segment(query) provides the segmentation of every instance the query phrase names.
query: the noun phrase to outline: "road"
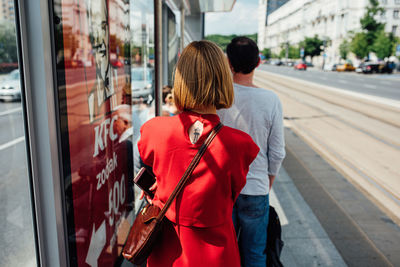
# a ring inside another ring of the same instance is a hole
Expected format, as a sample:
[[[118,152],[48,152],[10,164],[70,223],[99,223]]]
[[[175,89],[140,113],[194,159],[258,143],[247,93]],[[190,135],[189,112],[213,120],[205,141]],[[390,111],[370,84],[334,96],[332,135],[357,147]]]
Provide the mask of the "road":
[[[28,182],[27,161],[21,104],[21,102],[8,103],[0,102],[0,207],[0,241],[0,250],[1,266],[35,266],[35,252],[30,195]]]
[[[339,74],[312,72],[298,72],[301,74],[292,74],[291,69],[286,68],[286,75],[276,74],[279,67],[272,67],[273,72],[257,71],[255,77],[255,81],[258,86],[276,91],[282,102],[285,120],[285,126],[289,127],[350,181],[377,203],[395,222],[400,223],[400,166],[398,162],[400,155],[400,102],[380,96],[388,101],[388,104],[377,102],[368,93],[349,95],[346,91],[329,88],[311,79],[311,75],[324,75],[334,80]],[[355,80],[352,85],[360,87],[362,83]],[[306,73],[311,73],[307,80],[303,77]],[[330,88],[337,81],[329,81]],[[343,77],[351,77],[345,73]]]
[[[400,74],[381,74],[383,75],[376,74],[372,75],[352,73],[330,72],[322,71],[314,68],[310,68],[306,71],[295,70],[291,67],[281,66],[277,66],[262,64],[258,69],[270,72],[289,76],[323,85],[329,86],[346,90],[353,92],[359,93],[391,99],[400,100]]]

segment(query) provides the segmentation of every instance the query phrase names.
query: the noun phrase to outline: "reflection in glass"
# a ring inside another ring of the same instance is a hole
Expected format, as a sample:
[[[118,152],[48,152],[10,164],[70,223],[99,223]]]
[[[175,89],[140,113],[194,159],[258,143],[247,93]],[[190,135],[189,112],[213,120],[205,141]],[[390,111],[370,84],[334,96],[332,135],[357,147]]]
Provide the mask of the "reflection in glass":
[[[17,69],[6,75],[0,85],[0,100],[6,101],[21,100],[20,76],[19,70]]]
[[[177,30],[177,26],[175,14],[168,8],[167,11],[167,25],[168,50],[167,48],[168,53],[168,66],[167,64],[168,69],[167,74],[168,72],[168,82],[170,86],[173,84],[173,73],[175,66],[176,63],[178,59],[179,43],[179,38]]]
[[[134,135],[133,140],[136,145],[140,135],[140,128],[144,122],[155,116],[155,103],[154,99],[155,93],[154,56],[154,18],[153,9],[154,11],[153,1],[141,0],[131,1],[131,34],[132,38],[131,45],[132,56],[131,59],[132,63],[131,76],[132,101],[133,101],[132,111]],[[135,170],[137,171],[139,167],[138,153],[135,150]]]
[[[0,266],[37,266],[34,237],[32,210],[27,162],[25,135],[21,103],[21,92],[20,73],[18,69],[15,25],[13,18],[15,17],[10,15],[8,21],[6,18],[0,22],[0,141],[0,243]],[[12,5],[12,1],[6,4]]]
[[[74,266],[119,266],[121,251],[133,219],[132,205],[133,201],[132,182],[132,135],[130,57],[129,0],[54,0],[54,11],[60,22],[55,24],[55,42],[57,57],[57,81],[58,85],[60,124],[66,204],[70,263]]]

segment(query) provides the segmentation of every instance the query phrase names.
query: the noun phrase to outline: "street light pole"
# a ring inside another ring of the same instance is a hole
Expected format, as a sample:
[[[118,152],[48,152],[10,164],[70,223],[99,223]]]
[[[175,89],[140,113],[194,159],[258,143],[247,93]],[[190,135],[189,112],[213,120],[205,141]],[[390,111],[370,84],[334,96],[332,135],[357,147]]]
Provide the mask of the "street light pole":
[[[162,4],[163,4],[162,0],[154,0],[154,8],[155,14],[154,18],[155,34],[155,73],[156,77],[155,82],[155,110],[156,116],[161,116],[162,100],[162,94],[163,74],[162,76],[163,71],[162,58],[163,53],[162,48]]]
[[[184,48],[184,36],[185,20],[185,9],[183,1],[182,0],[181,6],[181,10],[180,8],[181,14],[180,12],[181,16],[180,31],[181,32],[180,47],[180,52],[181,54]]]
[[[324,70],[325,63],[326,53],[325,51],[326,47],[326,37],[324,37],[323,42],[323,59],[322,66],[322,70]]]
[[[289,42],[286,42],[286,51],[285,55],[286,59],[286,65],[288,63],[289,49]]]

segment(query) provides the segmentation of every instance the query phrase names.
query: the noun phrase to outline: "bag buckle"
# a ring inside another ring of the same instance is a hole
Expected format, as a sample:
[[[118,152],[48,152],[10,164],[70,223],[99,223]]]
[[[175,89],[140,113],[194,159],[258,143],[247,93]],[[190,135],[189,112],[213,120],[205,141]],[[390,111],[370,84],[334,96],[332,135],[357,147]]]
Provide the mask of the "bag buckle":
[[[144,207],[141,213],[143,215],[146,213],[147,207],[148,206]]]

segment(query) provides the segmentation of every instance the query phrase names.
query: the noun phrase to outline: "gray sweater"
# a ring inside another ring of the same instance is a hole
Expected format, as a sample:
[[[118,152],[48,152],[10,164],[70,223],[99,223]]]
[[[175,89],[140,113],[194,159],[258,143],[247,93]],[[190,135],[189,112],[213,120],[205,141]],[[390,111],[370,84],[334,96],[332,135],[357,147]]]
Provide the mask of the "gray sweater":
[[[278,97],[273,91],[260,88],[242,86],[238,84],[234,84],[235,101],[231,108],[218,110],[217,113],[224,125],[241,130],[249,134],[260,149],[259,153],[251,165],[247,177],[247,181],[245,186],[240,194],[253,195],[265,195],[269,193],[269,180],[268,175],[276,175],[285,156],[282,106]]]

